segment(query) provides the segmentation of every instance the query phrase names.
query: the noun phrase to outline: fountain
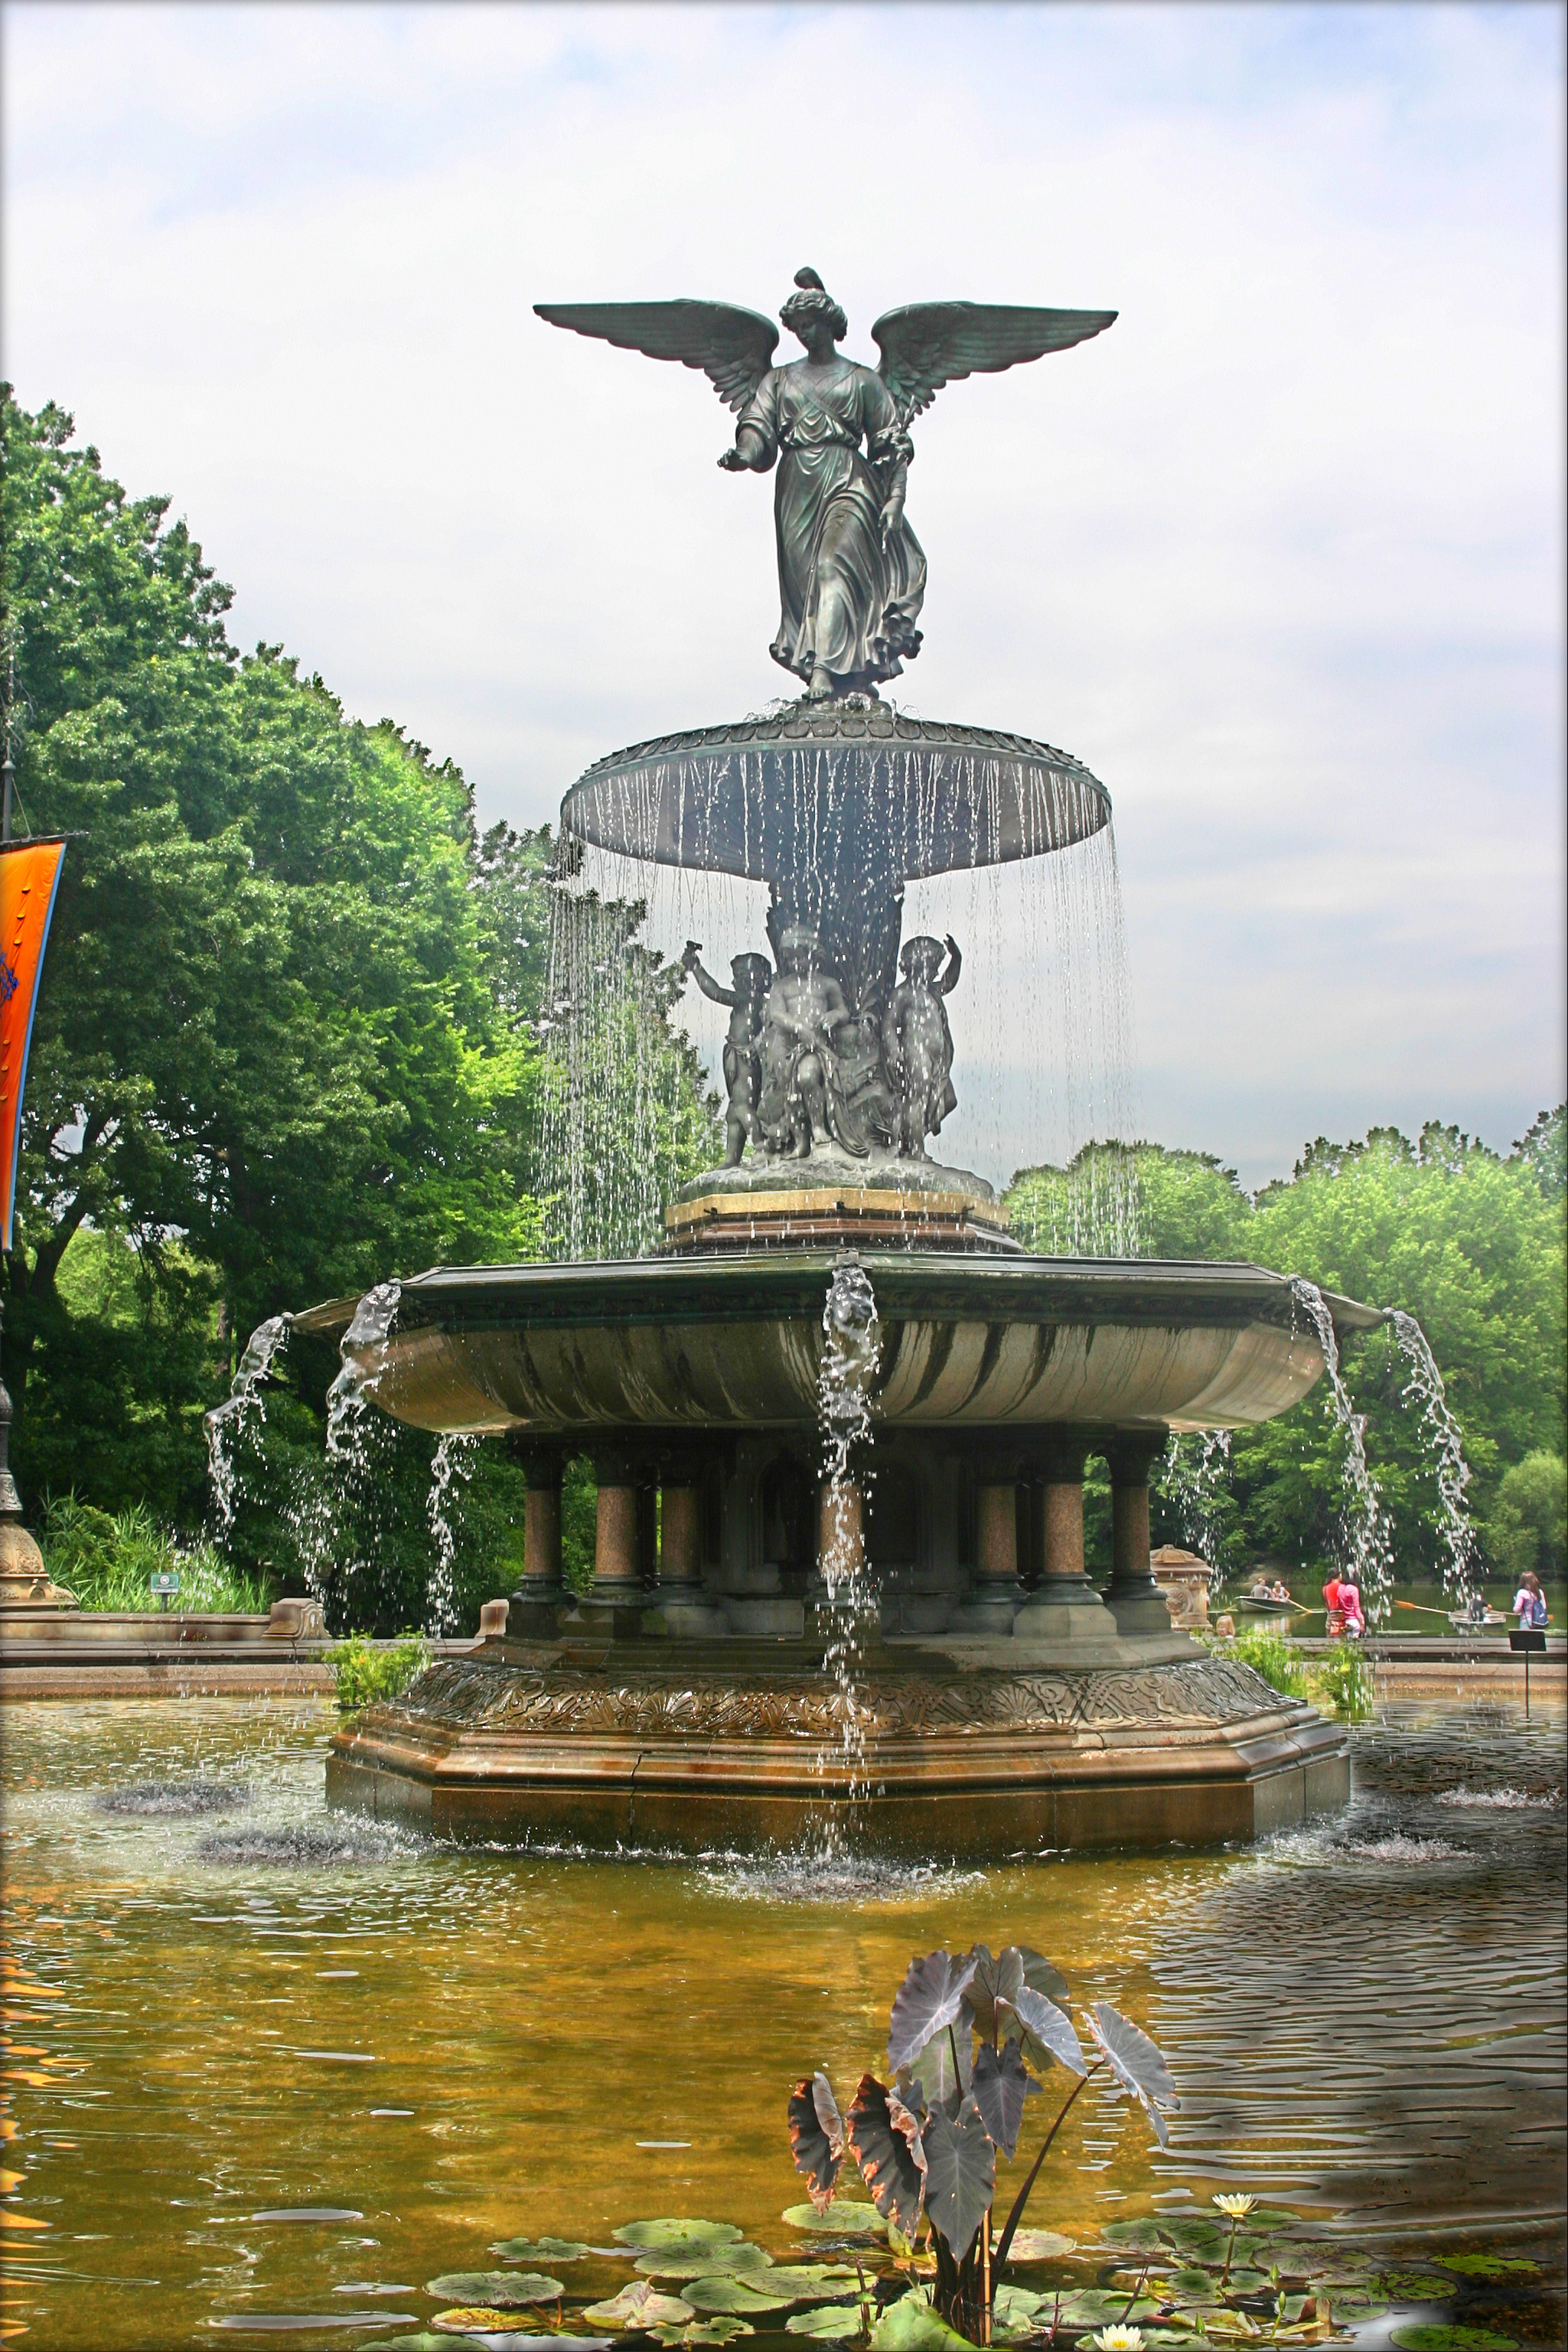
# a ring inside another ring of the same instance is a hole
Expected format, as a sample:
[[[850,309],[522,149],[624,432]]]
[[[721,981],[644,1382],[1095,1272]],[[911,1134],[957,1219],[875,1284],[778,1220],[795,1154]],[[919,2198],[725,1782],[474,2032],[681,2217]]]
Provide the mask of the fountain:
[[[641,743],[591,767],[561,805],[559,898],[588,854],[767,886],[766,936],[716,978],[689,940],[684,969],[727,1012],[725,1157],[664,1203],[661,1244],[641,1257],[429,1270],[375,1294],[376,1312],[339,1302],[296,1318],[299,1328],[343,1335],[342,1395],[435,1434],[505,1443],[527,1470],[526,1568],[504,1631],[340,1732],[327,1765],[331,1800],[459,1835],[722,1848],[841,1839],[929,1856],[1254,1836],[1343,1802],[1350,1778],[1343,1731],[1176,1630],[1150,1571],[1148,1478],[1174,1433],[1249,1425],[1290,1408],[1336,1362],[1339,1339],[1385,1318],[1256,1266],[1026,1255],[989,1183],[931,1150],[956,1100],[947,1003],[964,966],[955,940],[903,934],[905,887],[936,876],[1081,856],[1110,823],[1110,795],[1080,760],[1016,734],[911,718],[877,691],[917,654],[925,562],[904,518],[911,422],[944,383],[1082,342],[1114,316],[955,303],[912,306],[878,321],[879,371],[838,357],[843,317],[810,270],[781,313],[809,357],[775,369],[771,321],[714,303],[545,307],[548,321],[706,372],[739,418],[728,471],[777,469],[781,663],[806,682],[801,699],[758,717]],[[579,1601],[561,1584],[560,1486],[566,1461],[588,1454],[599,1482],[593,1587]],[[569,1131],[595,1080],[570,951],[558,957],[550,1003]],[[1085,1574],[1082,1493],[1091,1455],[1111,1469],[1114,1567],[1103,1592]]]

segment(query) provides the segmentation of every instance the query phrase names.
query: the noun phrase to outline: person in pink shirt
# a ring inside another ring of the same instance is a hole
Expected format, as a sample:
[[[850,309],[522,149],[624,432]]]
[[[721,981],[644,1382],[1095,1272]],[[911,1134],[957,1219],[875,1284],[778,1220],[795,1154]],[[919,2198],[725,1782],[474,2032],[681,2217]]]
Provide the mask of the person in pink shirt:
[[[1338,1579],[1336,1605],[1343,1619],[1344,1638],[1362,1639],[1365,1632],[1360,1592],[1354,1582],[1343,1576]]]

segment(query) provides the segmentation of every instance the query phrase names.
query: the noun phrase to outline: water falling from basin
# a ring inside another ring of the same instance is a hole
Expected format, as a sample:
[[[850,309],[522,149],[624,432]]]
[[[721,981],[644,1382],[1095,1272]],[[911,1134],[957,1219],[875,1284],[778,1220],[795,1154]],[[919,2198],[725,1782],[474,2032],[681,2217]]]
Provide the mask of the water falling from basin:
[[[308,1590],[326,1608],[335,1570],[341,1567],[344,1588],[350,1584],[361,1562],[339,1558],[347,1515],[344,1505],[369,1502],[372,1466],[372,1444],[390,1426],[383,1416],[374,1414],[368,1390],[385,1366],[401,1297],[401,1284],[392,1281],[373,1286],[361,1297],[340,1345],[340,1368],[329,1391],[324,1475],[300,1484],[284,1514],[300,1556]]]
[[[233,1532],[244,1482],[240,1461],[241,1442],[258,1433],[266,1416],[265,1384],[286,1350],[291,1318],[279,1314],[264,1320],[251,1334],[234,1376],[228,1399],[205,1416],[205,1432],[216,1543],[225,1549]]]
[[[455,1583],[457,1536],[455,1518],[463,1493],[478,1465],[478,1440],[471,1436],[451,1434],[442,1437],[433,1456],[430,1488],[426,1500],[426,1516],[436,1555],[427,1588],[425,1633],[434,1639],[455,1632],[457,1624]]]
[[[858,1260],[845,1256],[834,1268],[821,1318],[825,1344],[819,1371],[819,1419],[822,1450],[822,1621],[827,1638],[823,1663],[834,1686],[833,1717],[839,1726],[839,1749],[822,1748],[818,1766],[825,1779],[835,1762],[844,1772],[846,1797],[851,1807],[866,1797],[865,1727],[855,1687],[866,1622],[876,1600],[867,1570],[864,1536],[872,1430],[868,1387],[877,1363],[880,1330],[875,1297],[869,1276]],[[831,1817],[824,1844],[830,1856],[838,1851],[837,1815]]]
[[[1393,1561],[1391,1529],[1380,1491],[1368,1465],[1364,1444],[1364,1418],[1354,1411],[1341,1371],[1338,1342],[1332,1315],[1321,1289],[1301,1276],[1291,1277],[1291,1298],[1310,1321],[1322,1354],[1336,1420],[1344,1436],[1346,1450],[1342,1474],[1347,1497],[1339,1521],[1338,1537],[1356,1584],[1362,1593],[1367,1622],[1380,1626],[1389,1613],[1392,1600]]]
[[[1403,1401],[1422,1404],[1422,1421],[1434,1457],[1447,1558],[1443,1570],[1444,1588],[1458,1604],[1467,1601],[1471,1592],[1475,1569],[1475,1538],[1465,1498],[1471,1474],[1463,1452],[1461,1433],[1448,1404],[1443,1381],[1425,1334],[1415,1317],[1397,1309],[1391,1318],[1396,1341],[1410,1369]]]

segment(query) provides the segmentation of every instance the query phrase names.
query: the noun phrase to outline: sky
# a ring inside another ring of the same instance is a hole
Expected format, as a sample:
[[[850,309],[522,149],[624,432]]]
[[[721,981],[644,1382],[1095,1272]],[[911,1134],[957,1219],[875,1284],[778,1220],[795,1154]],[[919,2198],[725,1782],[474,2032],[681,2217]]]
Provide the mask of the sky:
[[[906,709],[1040,737],[1083,759],[1112,793],[1130,964],[1133,1118],[1146,1136],[1220,1154],[1252,1184],[1288,1171],[1307,1139],[1441,1118],[1504,1148],[1563,1092],[1563,13],[1547,5],[941,7],[72,6],[5,8],[3,367],[26,405],[57,399],[132,493],[167,492],[235,593],[235,639],[282,643],[364,719],[391,716],[469,776],[483,821],[545,822],[582,768],[616,745],[756,710],[789,686],[766,653],[778,619],[768,485],[715,467],[732,424],[700,375],[557,332],[532,317],[532,302],[710,295],[772,314],[810,261],[850,313],[849,356],[874,362],[870,323],[900,302],[944,297],[1117,310],[1110,332],[1038,364],[949,386],[916,425],[908,509],[931,564],[921,656],[892,691]]]

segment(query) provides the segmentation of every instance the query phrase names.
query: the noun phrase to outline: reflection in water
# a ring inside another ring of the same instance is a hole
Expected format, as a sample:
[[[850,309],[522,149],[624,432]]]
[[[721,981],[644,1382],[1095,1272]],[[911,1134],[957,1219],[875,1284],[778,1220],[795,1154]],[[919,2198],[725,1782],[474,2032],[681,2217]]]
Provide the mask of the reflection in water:
[[[711,1859],[693,1864],[454,1849],[402,1838],[343,1864],[320,1796],[330,1711],[311,1702],[200,1701],[7,1706],[5,1748],[13,2169],[24,2174],[7,2247],[12,2311],[40,2345],[133,2347],[211,2341],[210,2322],[307,2319],[290,2341],[343,2342],[342,2317],[436,2310],[423,2284],[442,2270],[490,2267],[493,2241],[552,2233],[601,2244],[625,2220],[674,2212],[728,2219],[782,2252],[781,2208],[798,2200],[782,2119],[787,2085],[810,2065],[850,2079],[882,2053],[890,1997],[914,1951],[1019,1939],[1048,1952],[1085,1993],[1124,2005],[1166,2050],[1184,2103],[1163,2157],[1113,2099],[1078,2101],[1029,2216],[1090,2246],[1105,2220],[1238,2187],[1406,2242],[1445,2229],[1559,2261],[1563,2060],[1562,1710],[1401,1706],[1355,1736],[1358,1799],[1347,1816],[1256,1851],[1041,1860],[966,1873]],[[292,1858],[202,1859],[212,1820],[98,1811],[99,1790],[151,1780],[246,1781],[252,1800],[231,1827],[292,1843]],[[582,2287],[612,2292],[622,2273],[584,2263]]]

